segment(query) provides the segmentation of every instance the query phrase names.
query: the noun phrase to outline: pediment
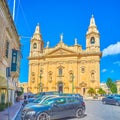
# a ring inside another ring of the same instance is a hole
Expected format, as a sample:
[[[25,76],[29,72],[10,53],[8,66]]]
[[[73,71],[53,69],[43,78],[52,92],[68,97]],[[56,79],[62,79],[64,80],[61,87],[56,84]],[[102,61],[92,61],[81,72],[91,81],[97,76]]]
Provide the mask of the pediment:
[[[55,49],[48,53],[47,56],[51,56],[64,55],[70,55],[75,54],[77,53],[73,51],[65,48],[58,48],[56,49]]]

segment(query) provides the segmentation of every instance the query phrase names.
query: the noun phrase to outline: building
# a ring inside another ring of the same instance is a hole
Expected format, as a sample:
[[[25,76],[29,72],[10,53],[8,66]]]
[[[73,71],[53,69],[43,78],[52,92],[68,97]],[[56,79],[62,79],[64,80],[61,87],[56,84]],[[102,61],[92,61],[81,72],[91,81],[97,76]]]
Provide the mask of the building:
[[[120,80],[116,80],[115,83],[117,87],[117,93],[120,94]]]
[[[107,87],[106,83],[100,83],[100,87],[107,93],[105,94],[111,94],[111,92],[109,88]]]
[[[23,83],[19,83],[19,89],[20,87],[24,88],[24,93],[28,93],[28,82],[21,82]]]
[[[37,93],[43,91],[56,91],[68,93],[79,93],[83,95],[87,95],[87,92],[89,88],[99,89],[100,85],[100,59],[102,54],[100,50],[100,35],[96,25],[94,17],[92,16],[90,20],[90,26],[89,24],[88,30],[86,34],[86,49],[84,50],[83,51],[82,46],[77,43],[77,39],[75,39],[75,42],[73,46],[68,46],[64,43],[63,39],[63,35],[60,36],[60,40],[58,44],[53,48],[49,48],[49,42],[47,42],[47,45],[45,49],[44,46],[44,42],[42,38],[42,36],[40,32],[40,27],[41,26],[37,25],[34,33],[30,43],[29,63],[29,73],[28,90],[33,93]]]
[[[17,84],[18,82],[19,73],[20,57],[21,59],[20,50],[20,43],[18,34],[11,15],[7,4],[6,0],[0,0],[0,103],[3,103],[12,102],[13,105],[16,97]],[[9,88],[9,93],[8,91]],[[10,94],[7,94],[8,93]]]

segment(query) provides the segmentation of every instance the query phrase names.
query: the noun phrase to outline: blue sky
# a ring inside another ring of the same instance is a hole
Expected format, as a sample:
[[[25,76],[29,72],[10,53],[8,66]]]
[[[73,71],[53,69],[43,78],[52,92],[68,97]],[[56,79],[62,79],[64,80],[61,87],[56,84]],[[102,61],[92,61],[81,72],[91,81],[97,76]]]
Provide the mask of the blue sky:
[[[116,80],[120,80],[120,12],[119,14],[120,9],[119,4],[120,6],[120,1],[118,0],[64,0],[16,0],[16,6],[15,19],[14,19],[17,30],[19,35],[22,36],[20,40],[22,45],[22,53],[23,57],[21,61],[20,80],[22,82],[27,82],[28,80],[28,62],[27,58],[29,55],[30,39],[32,36],[36,27],[37,23],[39,23],[43,40],[44,40],[45,47],[48,40],[50,43],[50,47],[54,47],[59,41],[60,34],[63,33],[64,35],[64,43],[70,46],[75,44],[74,43],[74,38],[78,38],[78,42],[85,50],[86,38],[86,34],[89,24],[92,13],[94,16],[97,27],[100,33],[100,48],[103,53],[100,64],[100,79],[101,83],[106,81],[108,77],[115,81]],[[10,7],[11,12],[12,14],[13,0],[7,0]]]

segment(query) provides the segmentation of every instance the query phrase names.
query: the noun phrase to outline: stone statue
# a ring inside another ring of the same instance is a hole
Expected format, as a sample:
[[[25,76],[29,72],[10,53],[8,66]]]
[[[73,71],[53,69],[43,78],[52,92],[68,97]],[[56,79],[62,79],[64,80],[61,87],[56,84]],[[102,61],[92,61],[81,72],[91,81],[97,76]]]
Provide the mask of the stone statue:
[[[60,41],[63,42],[63,32],[60,36]]]
[[[75,38],[75,45],[77,45],[77,38]]]
[[[49,46],[49,42],[48,40],[46,48],[50,47]]]

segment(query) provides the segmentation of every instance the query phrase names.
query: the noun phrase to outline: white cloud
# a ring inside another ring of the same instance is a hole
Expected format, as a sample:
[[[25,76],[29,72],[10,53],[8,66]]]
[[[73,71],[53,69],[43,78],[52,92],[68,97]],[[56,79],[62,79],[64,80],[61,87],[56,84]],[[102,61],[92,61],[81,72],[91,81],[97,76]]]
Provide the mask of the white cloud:
[[[102,71],[103,73],[107,71],[107,69],[102,69]]]
[[[103,50],[103,57],[106,56],[111,55],[120,54],[120,42],[115,43],[117,44],[112,44],[108,46],[108,47]]]
[[[112,64],[118,64],[116,65],[120,66],[120,61],[117,61]]]

